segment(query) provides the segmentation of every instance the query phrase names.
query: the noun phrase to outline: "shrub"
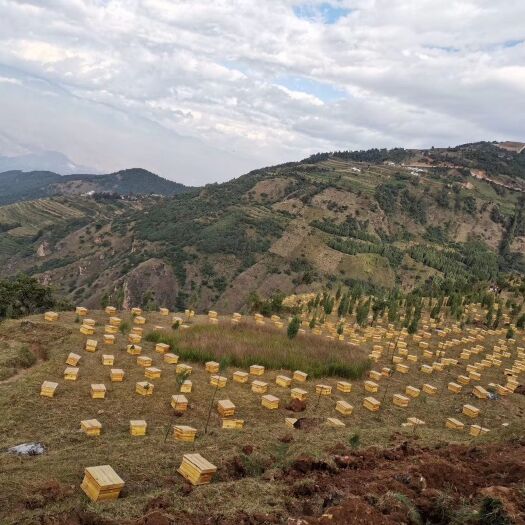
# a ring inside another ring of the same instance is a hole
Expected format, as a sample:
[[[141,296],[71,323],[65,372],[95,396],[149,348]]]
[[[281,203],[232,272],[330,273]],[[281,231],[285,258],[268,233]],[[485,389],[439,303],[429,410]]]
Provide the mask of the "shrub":
[[[287,335],[289,339],[292,339],[296,337],[298,333],[300,326],[300,321],[299,317],[295,316],[294,316],[290,322],[287,329]]]

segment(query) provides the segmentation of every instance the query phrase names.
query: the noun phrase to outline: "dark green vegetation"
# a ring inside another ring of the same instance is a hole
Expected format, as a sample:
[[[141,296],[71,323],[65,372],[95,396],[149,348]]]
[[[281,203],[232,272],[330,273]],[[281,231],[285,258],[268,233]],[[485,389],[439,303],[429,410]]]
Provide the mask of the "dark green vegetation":
[[[227,311],[257,309],[271,314],[280,312],[279,299],[287,295],[357,285],[379,297],[398,289],[405,294],[416,290],[422,296],[499,287],[523,294],[525,231],[523,159],[525,152],[519,154],[490,143],[477,143],[446,149],[414,150],[378,150],[317,154],[303,161],[256,170],[224,184],[213,184],[170,197],[117,198],[119,193],[147,191],[166,194],[172,190],[154,185],[173,185],[137,169],[106,176],[82,176],[79,180],[61,177],[62,196],[0,207],[0,276],[9,276],[21,271],[44,278],[72,301],[93,306],[135,304],[150,310],[160,306]],[[47,191],[38,189],[38,177],[27,178],[31,196],[45,196]],[[96,180],[97,194],[84,197],[77,195],[91,189]]]

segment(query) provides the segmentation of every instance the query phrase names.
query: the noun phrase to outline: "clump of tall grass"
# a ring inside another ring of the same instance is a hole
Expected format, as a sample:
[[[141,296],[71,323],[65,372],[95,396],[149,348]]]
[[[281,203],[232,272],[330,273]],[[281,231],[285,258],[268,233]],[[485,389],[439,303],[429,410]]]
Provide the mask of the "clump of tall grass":
[[[301,370],[313,378],[334,376],[349,379],[360,379],[371,367],[370,362],[364,353],[337,341],[324,340],[316,336],[305,335],[292,339],[287,338],[285,333],[277,332],[271,328],[247,326],[225,326],[197,325],[186,331],[173,335],[157,332],[149,332],[144,339],[155,343],[164,342],[184,360],[201,363],[212,360],[220,361],[222,368],[231,367],[246,368],[255,363],[264,366],[268,369]]]

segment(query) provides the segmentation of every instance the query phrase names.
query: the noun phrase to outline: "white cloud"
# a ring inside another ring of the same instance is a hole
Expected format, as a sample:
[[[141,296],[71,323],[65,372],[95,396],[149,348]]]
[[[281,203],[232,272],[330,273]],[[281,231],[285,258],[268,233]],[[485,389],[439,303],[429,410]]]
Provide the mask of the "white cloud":
[[[21,143],[38,143],[41,148],[63,151],[77,162],[108,169],[138,164],[179,179],[192,176],[192,184],[236,176],[247,169],[298,158],[320,150],[392,146],[431,146],[486,139],[522,139],[522,116],[517,108],[525,90],[525,4],[520,0],[447,0],[446,5],[430,0],[259,1],[243,0],[0,0],[0,84],[4,86],[0,116]],[[28,111],[14,86],[1,78],[23,82],[34,98],[34,111],[22,119],[15,116]],[[75,118],[83,125],[83,133],[70,134]],[[100,142],[100,136],[114,138]],[[44,115],[53,120],[51,128]]]

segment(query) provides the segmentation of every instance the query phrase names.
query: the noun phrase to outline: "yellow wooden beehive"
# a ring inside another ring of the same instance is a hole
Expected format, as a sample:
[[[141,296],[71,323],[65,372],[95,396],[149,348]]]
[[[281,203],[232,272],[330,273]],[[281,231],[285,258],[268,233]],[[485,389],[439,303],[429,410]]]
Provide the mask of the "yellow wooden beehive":
[[[114,327],[119,328],[121,323],[121,319],[118,317],[113,316],[109,318],[109,325],[113,326]]]
[[[420,426],[425,424],[425,422],[415,417],[408,417],[407,420],[407,425],[410,426]]]
[[[241,371],[237,371],[233,373],[233,381],[239,383],[247,383],[248,381],[248,377],[249,377],[248,373]]]
[[[84,478],[81,484],[81,488],[91,501],[96,502],[101,501],[114,500],[118,499],[120,493],[125,483],[108,464],[100,466],[90,467],[85,468],[84,474]]]
[[[128,336],[128,342],[134,345],[137,345],[141,343],[142,338],[140,335],[133,333],[129,333]]]
[[[77,367],[67,367],[64,371],[64,379],[67,380],[76,381],[78,377],[79,372],[79,368]]]
[[[109,345],[113,345],[115,342],[115,336],[111,334],[104,334],[103,337],[104,344]]]
[[[96,419],[91,419],[89,420],[85,420],[81,421],[81,428],[84,433],[89,436],[96,436],[100,435],[102,428],[102,424]]]
[[[463,385],[468,385],[470,382],[470,378],[464,375],[459,375],[457,379],[457,382]]]
[[[130,355],[140,355],[142,351],[142,347],[140,345],[136,344],[128,344],[127,347],[127,353]]]
[[[379,385],[372,381],[368,380],[364,382],[364,387],[365,391],[369,392],[374,393],[378,392],[379,388]]]
[[[83,321],[82,325],[88,326],[95,327],[96,323],[97,322],[93,319],[89,318],[85,318]]]
[[[113,316],[116,314],[117,310],[115,307],[111,306],[107,306],[105,309],[105,313],[108,315]]]
[[[88,339],[86,342],[85,346],[85,350],[88,352],[92,352],[91,353],[96,351],[98,346],[98,342],[97,341],[92,339]]]
[[[171,401],[171,405],[173,409],[177,412],[184,412],[187,410],[188,406],[188,402],[187,398],[183,395],[181,394],[177,394],[179,395],[172,395]]]
[[[353,406],[345,401],[341,400],[340,400],[336,402],[336,408],[335,406],[336,411],[337,411],[343,415],[347,416],[351,415],[353,410]]]
[[[488,428],[481,427],[480,425],[471,425],[469,430],[469,434],[472,436],[476,437],[478,436],[489,432]]]
[[[336,427],[344,427],[346,426],[344,422],[343,422],[337,418],[328,417],[326,420],[326,424],[329,426]]]
[[[388,367],[383,367],[381,370],[383,376],[388,377],[390,377],[392,374],[392,369]]]
[[[224,399],[226,400],[222,400],[218,401],[217,406],[217,410],[219,414],[222,418],[230,417],[234,415],[235,413],[235,405],[228,399]]]
[[[259,394],[264,394],[267,392],[268,388],[268,384],[265,382],[257,380],[252,381],[252,386],[251,388],[252,392]]]
[[[190,426],[184,425],[175,425],[173,428],[174,437],[176,441],[190,442],[194,442],[197,434],[197,429]]]
[[[251,375],[259,376],[263,375],[265,371],[265,367],[260,365],[251,365],[249,370]]]
[[[407,361],[412,362],[417,362],[418,360],[418,359],[417,355],[412,354],[408,354],[407,357]]]
[[[79,330],[83,335],[89,336],[94,334],[95,332],[95,328],[92,326],[86,324],[82,324]]]
[[[88,311],[88,309],[84,307],[78,306],[75,309],[75,311],[76,315],[80,316],[84,316],[87,315]]]
[[[213,375],[211,376],[210,377],[210,385],[216,386],[218,388],[223,388],[226,386],[227,382],[227,378],[223,376],[217,375]]]
[[[205,363],[205,368],[206,372],[213,374],[217,374],[219,371],[220,364],[217,362],[213,361],[209,361]]]
[[[216,311],[210,310],[208,313],[208,317],[211,319],[216,318],[218,317],[218,313]]]
[[[159,379],[161,376],[161,369],[160,369],[156,367],[148,367],[146,368],[145,369],[145,377],[148,379]]]
[[[402,363],[397,363],[395,368],[397,372],[404,374],[408,373],[410,369],[409,366],[406,365]]]
[[[261,403],[263,407],[273,410],[279,408],[279,400],[280,399],[275,396],[268,394],[267,395],[263,395],[261,399]]]
[[[124,380],[124,376],[125,376],[124,370],[115,368],[114,368],[110,370],[110,378],[112,382],[121,382]]]
[[[449,382],[447,386],[448,391],[449,391],[455,394],[459,394],[460,393],[462,389],[462,385],[459,384],[454,382]]]
[[[152,395],[153,394],[154,386],[153,384],[146,381],[136,382],[136,388],[135,390],[137,394],[144,396]]]
[[[141,436],[146,435],[147,428],[147,424],[145,420],[130,420],[130,434],[134,436]]]
[[[428,365],[422,365],[420,369],[421,372],[427,374],[432,374],[434,370],[434,369],[432,366]]]
[[[50,397],[50,398],[54,397],[54,395],[58,386],[58,383],[50,381],[44,381],[41,386],[40,395],[44,397]]]
[[[179,359],[179,356],[175,354],[171,353],[166,353],[163,358],[164,362],[168,364],[177,364]]]
[[[183,393],[191,393],[192,391],[192,381],[190,380],[184,380],[180,388],[180,392]]]
[[[460,421],[455,418],[449,417],[448,419],[447,417],[445,424],[446,428],[452,429],[455,430],[463,430],[464,426],[464,424]]]
[[[324,396],[328,396],[331,395],[332,391],[332,387],[329,385],[321,384],[317,384],[315,388],[316,395]]]
[[[155,347],[155,352],[162,354],[165,354],[169,352],[170,348],[171,347],[167,344],[163,343],[157,343]]]
[[[472,392],[474,396],[480,399],[486,399],[490,396],[487,390],[481,386],[480,387],[479,385],[474,387]]]
[[[223,419],[222,422],[222,428],[225,429],[240,429],[244,427],[245,420],[241,419]]]
[[[471,371],[473,372],[469,372],[469,378],[473,381],[480,381],[481,379],[481,374],[477,372]]]
[[[178,472],[193,485],[201,485],[209,483],[217,469],[218,468],[209,462],[199,454],[185,454],[180,467],[179,467]]]
[[[479,416],[480,410],[472,405],[468,404],[464,404],[462,409],[462,413],[467,416],[471,418],[476,418]]]
[[[406,395],[413,398],[417,398],[420,394],[420,389],[412,386],[411,385],[407,385],[409,386],[406,386],[405,393]]]
[[[295,428],[295,424],[297,423],[298,419],[296,418],[285,418],[285,425],[290,428]]]
[[[394,394],[393,397],[393,404],[396,406],[400,407],[405,408],[408,406],[409,402],[409,398],[401,394]]]
[[[152,364],[152,358],[148,356],[143,356],[139,355],[137,358],[137,361],[136,361],[139,366],[146,368],[151,366]]]
[[[307,391],[299,388],[292,388],[291,391],[291,398],[293,399],[297,399],[301,401],[306,401],[307,399]]]
[[[182,363],[178,363],[176,366],[176,374],[191,374],[192,372],[192,366]]]
[[[114,362],[114,355],[105,354],[103,355],[102,356],[102,364],[105,365],[113,366]]]
[[[118,333],[118,327],[107,324],[106,326],[105,324],[104,330],[105,334],[114,335]]]
[[[293,377],[294,381],[299,381],[300,383],[304,383],[308,377],[308,376],[309,375],[304,372],[299,371],[301,370],[297,370],[293,373]]]
[[[50,322],[54,322],[58,320],[58,313],[51,311],[47,311],[49,312],[45,312],[44,316],[44,320]]]
[[[338,381],[337,384],[337,390],[344,393],[350,393],[352,389],[352,384],[348,382],[342,381]]]
[[[160,309],[159,307],[159,312],[161,316],[169,316],[169,312],[170,313],[168,308],[161,307]]]
[[[375,412],[379,410],[381,405],[381,402],[376,399],[375,398],[370,396],[371,397],[365,397],[363,401],[363,406],[370,411]]]
[[[403,363],[403,358],[401,356],[397,356],[395,354],[392,358],[392,363],[397,365],[398,364]]]
[[[106,388],[104,384],[91,384],[90,390],[91,398],[94,399],[104,399],[106,395]]]
[[[433,352],[429,350],[425,350],[423,353],[423,357],[427,359],[430,359],[434,357],[434,356]]]
[[[276,384],[279,386],[287,388],[291,386],[292,379],[290,377],[283,375],[278,375],[276,378]]]
[[[371,370],[369,373],[369,378],[374,381],[379,381],[383,376],[381,372],[375,370]]]
[[[424,384],[422,388],[425,393],[429,395],[433,395],[437,394],[437,387],[435,387],[429,384]]]
[[[135,307],[131,308],[131,314],[134,316],[141,316],[142,314],[142,309],[138,307]]]
[[[81,356],[75,353],[71,352],[68,356],[66,360],[66,364],[70,365],[70,366],[74,367],[77,365],[81,358]]]
[[[133,326],[131,329],[131,334],[137,335],[141,337],[143,336],[144,332],[143,328],[139,326]]]

